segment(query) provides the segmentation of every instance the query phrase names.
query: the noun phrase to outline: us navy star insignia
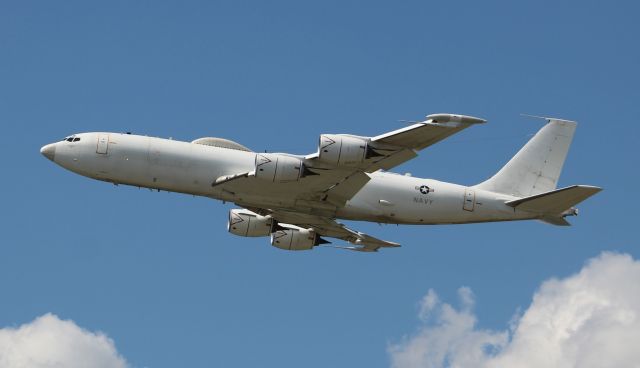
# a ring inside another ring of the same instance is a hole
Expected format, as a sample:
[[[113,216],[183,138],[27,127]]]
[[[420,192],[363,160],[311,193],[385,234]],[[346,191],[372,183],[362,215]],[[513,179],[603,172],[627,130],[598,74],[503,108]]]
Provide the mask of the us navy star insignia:
[[[435,192],[433,191],[435,190],[426,185],[423,185],[416,188],[417,189],[421,192],[421,193],[426,195],[427,194],[431,192]]]

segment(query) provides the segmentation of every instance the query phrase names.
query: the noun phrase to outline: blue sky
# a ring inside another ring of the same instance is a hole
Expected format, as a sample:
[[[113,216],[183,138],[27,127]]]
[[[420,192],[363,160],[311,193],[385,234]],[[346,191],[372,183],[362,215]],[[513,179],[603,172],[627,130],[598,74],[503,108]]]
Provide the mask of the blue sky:
[[[637,6],[634,2],[401,2],[124,2],[0,2],[0,123],[3,129],[0,234],[0,327],[21,325],[49,312],[91,331],[104,331],[131,365],[139,367],[270,366],[291,367],[361,366],[388,367],[387,348],[415,329],[419,300],[432,288],[445,300],[455,304],[458,287],[467,286],[475,293],[478,328],[504,329],[517,309],[527,307],[541,281],[578,272],[586,260],[606,250],[631,254],[638,259],[636,200],[640,89]],[[372,255],[325,249],[290,254],[271,247],[267,239],[236,238],[225,231],[228,204],[201,198],[114,186],[77,176],[49,162],[39,154],[40,146],[79,131],[122,131],[187,140],[209,135],[234,139],[255,150],[311,153],[320,133],[380,134],[437,111],[481,116],[489,121],[428,149],[395,171],[464,184],[474,184],[493,174],[542,124],[518,114],[527,113],[577,120],[579,125],[560,184],[594,184],[606,189],[580,206],[581,214],[568,229],[532,222],[420,227],[349,223],[363,232],[402,243],[403,247]]]

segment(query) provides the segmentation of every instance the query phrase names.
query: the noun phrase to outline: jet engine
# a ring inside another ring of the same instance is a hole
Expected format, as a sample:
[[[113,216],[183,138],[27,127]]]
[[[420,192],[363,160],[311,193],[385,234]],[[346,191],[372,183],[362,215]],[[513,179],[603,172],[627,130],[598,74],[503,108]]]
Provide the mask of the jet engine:
[[[272,231],[274,222],[272,217],[268,216],[262,216],[251,211],[243,209],[232,209],[229,211],[228,230],[229,232],[235,235],[247,237],[252,237],[269,236]]]
[[[318,152],[318,160],[325,163],[336,166],[356,166],[361,163],[366,159],[369,158],[368,153],[373,151],[368,148],[368,141],[364,139],[347,135],[325,134],[320,136]]]
[[[271,234],[271,244],[275,247],[286,250],[311,250],[315,245],[327,243],[324,239],[320,238],[316,232],[310,229],[306,229],[298,227],[294,227],[291,225],[284,225],[288,227],[276,231]]]
[[[255,161],[255,177],[261,179],[274,182],[290,182],[297,181],[304,175],[304,166],[301,160],[297,158],[280,154],[271,154],[266,153],[262,154],[257,154]]]

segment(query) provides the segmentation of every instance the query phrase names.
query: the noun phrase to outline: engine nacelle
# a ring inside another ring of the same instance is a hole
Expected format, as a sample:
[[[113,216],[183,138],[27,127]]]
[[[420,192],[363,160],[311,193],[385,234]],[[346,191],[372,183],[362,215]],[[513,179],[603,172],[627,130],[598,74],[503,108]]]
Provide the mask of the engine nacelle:
[[[325,163],[336,166],[356,166],[364,161],[367,157],[367,152],[368,141],[361,138],[343,135],[329,134],[325,134],[320,136],[318,155],[318,160]]]
[[[262,154],[257,154],[255,160],[255,177],[264,180],[275,182],[290,182],[297,181],[303,176],[304,168],[302,161],[294,157],[278,154],[271,154],[266,153]]]
[[[251,211],[243,209],[232,209],[229,211],[228,230],[229,232],[235,235],[247,237],[253,237],[268,236],[271,234],[274,221],[272,217],[268,216],[262,216]]]
[[[286,250],[310,250],[316,245],[322,242],[316,232],[312,230],[297,227],[293,228],[286,228],[276,231],[271,234],[271,244],[275,247]]]

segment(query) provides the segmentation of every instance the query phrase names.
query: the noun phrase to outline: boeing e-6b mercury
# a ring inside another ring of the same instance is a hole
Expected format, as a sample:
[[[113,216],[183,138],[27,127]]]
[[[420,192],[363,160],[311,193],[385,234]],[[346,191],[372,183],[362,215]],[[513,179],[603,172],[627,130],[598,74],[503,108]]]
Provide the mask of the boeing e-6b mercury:
[[[306,250],[328,242],[321,237],[338,238],[350,243],[339,248],[369,252],[385,247],[399,247],[397,243],[382,240],[351,229],[335,220],[342,219],[397,224],[455,224],[536,219],[555,225],[569,225],[565,217],[578,214],[575,205],[602,190],[595,186],[577,185],[555,189],[577,124],[566,120],[546,118],[547,124],[500,170],[489,179],[472,187],[391,173],[386,171],[417,156],[417,152],[473,125],[487,122],[481,118],[452,114],[434,114],[410,126],[373,137],[339,134],[321,134],[317,152],[305,156],[282,153],[258,153],[230,140],[208,137],[186,142],[129,134],[93,132],[73,135],[41,148],[41,153],[56,164],[83,176],[108,182],[202,196],[235,203],[243,208],[229,210],[228,229],[232,234],[251,237],[270,236],[272,245],[285,250]]]

